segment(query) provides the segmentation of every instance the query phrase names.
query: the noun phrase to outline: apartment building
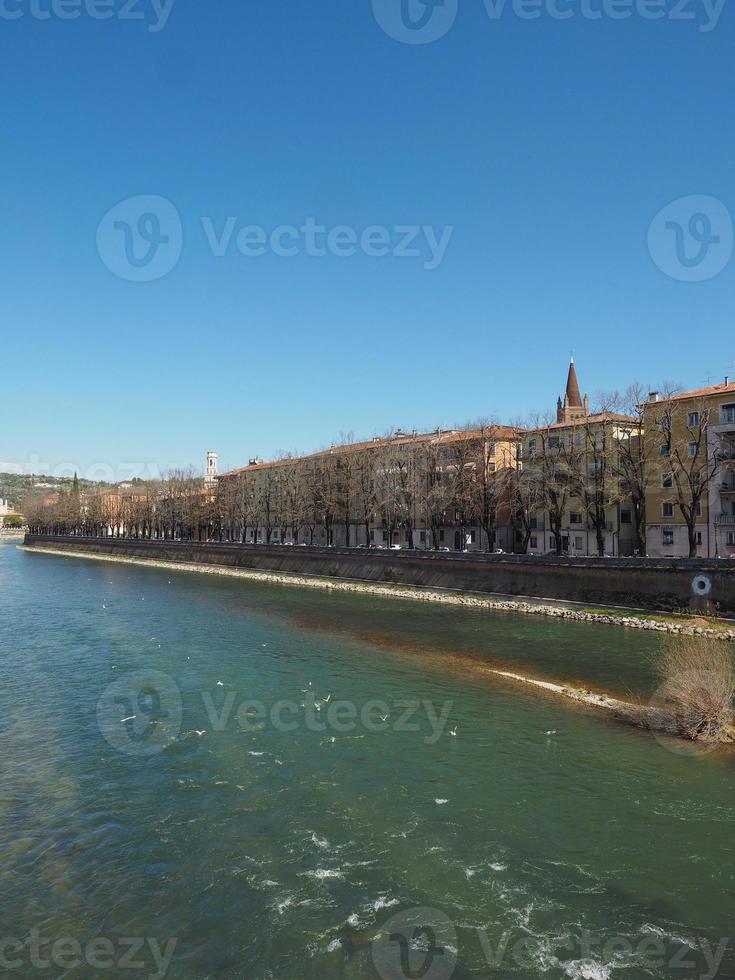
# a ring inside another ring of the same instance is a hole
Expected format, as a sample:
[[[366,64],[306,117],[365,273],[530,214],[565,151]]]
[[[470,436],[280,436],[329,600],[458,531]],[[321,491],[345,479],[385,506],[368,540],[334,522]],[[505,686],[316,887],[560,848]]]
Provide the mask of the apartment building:
[[[647,554],[658,557],[735,557],[735,384],[727,377],[723,383],[663,397],[657,392],[651,393],[643,411],[645,437],[649,447],[650,472],[646,487]]]
[[[559,553],[571,556],[630,555],[637,550],[636,511],[632,504],[624,456],[632,441],[640,438],[640,425],[634,417],[611,412],[591,413],[588,396],[581,397],[574,361],[572,357],[564,396],[557,401],[556,419],[523,432],[520,468],[518,475],[519,520],[522,526],[520,549],[533,554]]]
[[[253,458],[248,466],[217,476],[218,503],[229,524],[227,534],[249,542],[369,547],[384,549],[437,549],[446,551],[513,550],[514,537],[508,473],[517,463],[517,431],[512,427],[489,425],[469,430],[437,430],[427,433],[396,431],[392,436],[334,446],[313,454],[265,462]]]

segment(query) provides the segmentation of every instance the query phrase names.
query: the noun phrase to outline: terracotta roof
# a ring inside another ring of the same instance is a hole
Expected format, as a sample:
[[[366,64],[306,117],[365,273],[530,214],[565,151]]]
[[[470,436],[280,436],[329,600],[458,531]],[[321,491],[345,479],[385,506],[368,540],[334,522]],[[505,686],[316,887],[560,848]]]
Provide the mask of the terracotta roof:
[[[557,422],[547,424],[534,427],[527,430],[526,434],[531,434],[544,431],[551,429],[562,429],[591,423],[608,421],[633,423],[638,424],[639,420],[632,416],[618,413],[607,413],[603,412],[589,415],[585,417],[580,417],[569,421]]]
[[[735,394],[735,382],[730,382],[727,384],[721,384],[709,386],[680,393],[664,398],[660,398],[658,402],[651,401],[646,402],[646,406],[676,400],[683,400],[719,394]]]
[[[480,437],[483,429],[458,430],[437,430],[427,433],[404,433],[391,437],[378,437],[358,442],[332,446],[314,453],[263,462],[242,467],[219,474],[218,479],[246,472],[256,472],[291,464],[297,461],[315,460],[333,455],[342,455],[390,445],[401,445],[435,443],[447,443]],[[497,425],[487,427],[486,434],[497,440],[513,440],[518,436],[518,430],[513,427]]]

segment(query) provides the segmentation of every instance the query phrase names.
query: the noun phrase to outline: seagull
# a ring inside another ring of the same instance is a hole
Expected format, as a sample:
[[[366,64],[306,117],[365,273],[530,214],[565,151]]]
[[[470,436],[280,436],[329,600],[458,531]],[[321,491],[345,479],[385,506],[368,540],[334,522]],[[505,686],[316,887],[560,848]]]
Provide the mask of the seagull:
[[[121,723],[124,723],[130,721],[135,720],[137,716],[136,715],[132,715],[125,718],[121,719]]]
[[[324,703],[329,703],[331,699],[331,694],[325,698],[324,699]]]
[[[547,737],[548,736],[555,735],[557,734],[557,730],[550,730],[545,733]]]
[[[384,715],[386,716],[381,716],[381,720],[382,722],[386,722],[388,720],[389,716],[389,714]]]
[[[321,711],[321,705],[316,702],[314,702],[314,706],[317,711]]]
[[[217,681],[217,686],[224,686],[222,681]]]
[[[455,728],[449,731],[450,736],[456,736],[457,734],[457,728],[455,725]]]
[[[206,730],[195,730],[195,734],[200,737],[206,734]]]

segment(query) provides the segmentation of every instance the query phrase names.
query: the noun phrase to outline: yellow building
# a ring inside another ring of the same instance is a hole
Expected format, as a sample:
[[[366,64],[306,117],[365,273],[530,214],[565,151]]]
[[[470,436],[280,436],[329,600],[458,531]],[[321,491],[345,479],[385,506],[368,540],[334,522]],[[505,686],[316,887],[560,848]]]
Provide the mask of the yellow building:
[[[640,438],[640,425],[635,418],[610,411],[591,413],[587,396],[581,397],[573,358],[570,363],[565,395],[557,401],[556,421],[535,426],[523,433],[522,467],[518,475],[518,517],[520,532],[528,553],[537,554],[555,553],[577,556],[634,554],[638,546],[637,527],[643,507],[635,507],[631,496],[626,457],[634,440]]]
[[[718,557],[735,556],[735,385],[727,377],[724,383],[663,397],[653,391],[643,409],[645,435],[650,471],[646,488],[647,551],[650,556],[684,557]]]

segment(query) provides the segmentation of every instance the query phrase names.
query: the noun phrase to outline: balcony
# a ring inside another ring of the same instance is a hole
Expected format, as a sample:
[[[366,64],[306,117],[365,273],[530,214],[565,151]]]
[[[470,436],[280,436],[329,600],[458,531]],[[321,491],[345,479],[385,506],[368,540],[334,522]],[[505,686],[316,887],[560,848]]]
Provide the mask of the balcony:
[[[720,525],[735,526],[735,513],[728,514],[720,514],[716,521],[717,524]]]
[[[720,414],[719,416],[716,415],[711,419],[710,426],[711,431],[721,436],[730,434],[735,435],[735,418],[731,418],[727,415]]]

